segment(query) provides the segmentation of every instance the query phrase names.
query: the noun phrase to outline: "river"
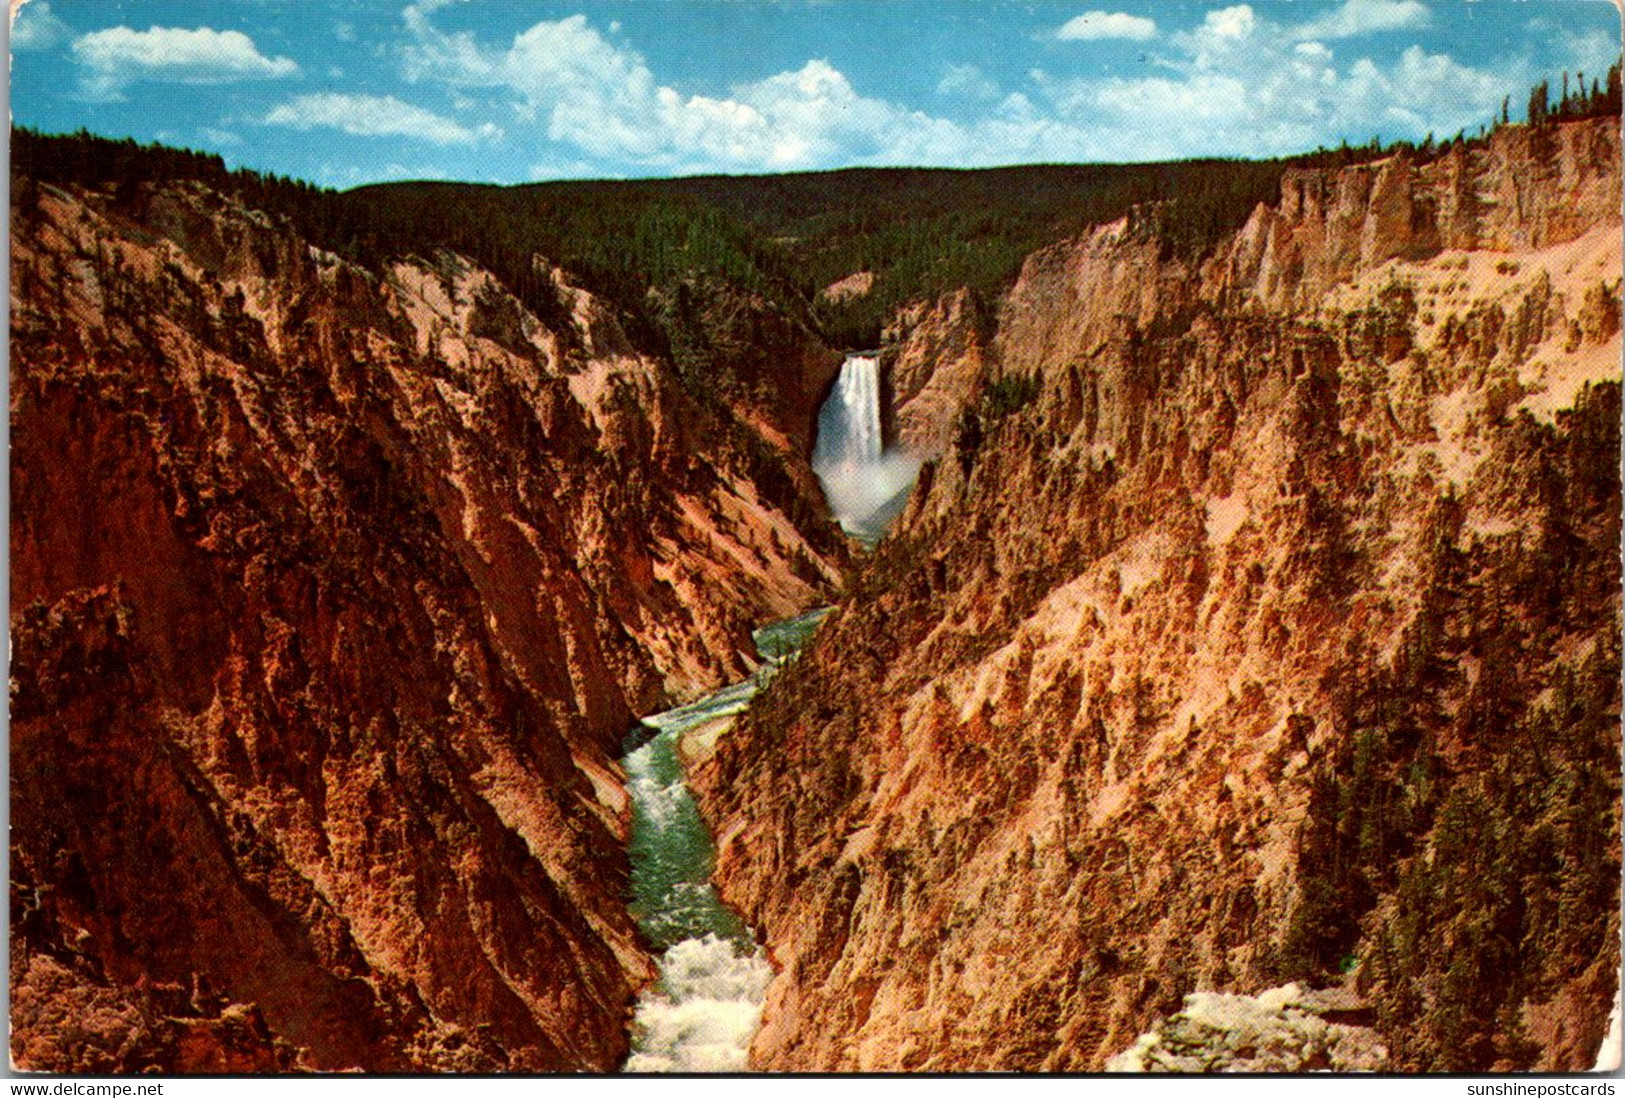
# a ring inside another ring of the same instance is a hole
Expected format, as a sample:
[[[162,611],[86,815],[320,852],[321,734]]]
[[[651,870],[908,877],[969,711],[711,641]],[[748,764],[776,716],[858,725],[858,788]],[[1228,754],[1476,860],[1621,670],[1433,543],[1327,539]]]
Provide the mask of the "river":
[[[744,1070],[749,1044],[758,1026],[772,969],[752,930],[718,896],[710,879],[716,854],[711,836],[686,783],[677,745],[683,737],[718,736],[801,647],[830,608],[821,609],[756,630],[753,638],[764,664],[755,675],[690,704],[647,718],[628,735],[624,760],[632,803],[631,873],[632,893],[630,910],[650,948],[659,954],[659,979],[637,1002],[628,1072],[732,1072]]]

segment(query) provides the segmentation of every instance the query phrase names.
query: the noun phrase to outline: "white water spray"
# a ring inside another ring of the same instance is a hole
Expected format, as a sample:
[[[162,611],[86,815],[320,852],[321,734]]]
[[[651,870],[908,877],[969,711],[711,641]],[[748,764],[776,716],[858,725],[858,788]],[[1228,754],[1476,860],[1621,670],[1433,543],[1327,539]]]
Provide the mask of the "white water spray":
[[[885,448],[881,408],[881,386],[878,356],[871,354],[848,355],[833,391],[820,410],[818,429],[812,464],[824,488],[832,512],[849,533],[869,542],[877,540],[902,510],[920,467],[914,458]]]
[[[660,957],[660,989],[639,999],[635,1016],[638,1043],[624,1070],[634,1073],[685,1072],[740,1072],[746,1067],[747,1049],[760,1020],[763,1001],[773,970],[759,949],[745,954],[734,942],[714,934],[675,943]]]

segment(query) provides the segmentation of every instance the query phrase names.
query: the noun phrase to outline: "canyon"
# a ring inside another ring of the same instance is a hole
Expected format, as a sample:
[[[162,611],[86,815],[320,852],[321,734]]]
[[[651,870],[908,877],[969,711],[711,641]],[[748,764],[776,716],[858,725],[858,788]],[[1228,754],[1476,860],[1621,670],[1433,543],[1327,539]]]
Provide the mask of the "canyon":
[[[887,335],[902,430],[931,454],[908,508],[803,657],[718,746],[697,779],[718,833],[720,890],[763,934],[777,969],[751,1062],[765,1071],[1098,1071],[1198,992],[1256,995],[1292,980],[1353,992],[1399,1070],[1589,1069],[1605,1031],[1619,972],[1619,134],[1612,120],[1533,130],[1517,126],[1424,163],[1403,155],[1338,170],[1287,172],[1279,196],[1200,264],[1171,259],[1120,221],[1034,254],[991,317],[953,296],[904,314]]]
[[[192,180],[14,185],[12,220],[12,1058],[20,1069],[65,1072],[599,1072],[664,1065],[739,1068],[733,1045],[683,1061],[642,994],[663,986],[645,911],[634,922],[633,785],[675,799],[679,766],[715,841],[715,893],[760,940],[736,976],[763,1018],[742,1066],[767,1071],[1098,1071],[1123,1065],[1476,1071],[1590,1069],[1619,988],[1621,152],[1617,118],[1498,128],[1482,141],[1282,172],[1277,190],[1198,255],[1167,247],[1136,210],[1034,250],[998,296],[959,286],[889,313],[877,353],[847,358],[786,295],[708,277],[650,287],[635,307],[532,255],[524,291],[457,249],[425,245],[372,263],[336,253],[238,193]],[[855,525],[819,484],[819,409],[829,394],[867,412],[853,453],[900,463],[891,527]],[[1201,1052],[1215,1011],[1235,1008],[1255,1034],[1299,1033],[1300,1060]],[[795,660],[758,648],[752,629],[833,604]],[[752,702],[687,723],[667,712],[745,679],[761,686]],[[862,269],[828,285],[822,302],[860,302],[877,280]],[[683,320],[662,347],[640,311]]]
[[[116,191],[33,187],[12,218],[12,1013],[14,1063],[50,1071],[614,1070],[626,1056],[632,996],[654,973],[625,908],[627,797],[614,754],[633,719],[738,679],[754,666],[753,626],[830,600],[849,553],[834,525],[791,520],[821,505],[792,439],[810,412],[691,400],[667,364],[632,350],[618,312],[554,274],[566,321],[547,329],[486,272],[448,251],[399,262],[377,275],[310,246],[287,226],[210,189],[181,182]],[[808,368],[833,372],[841,357],[802,337]]]

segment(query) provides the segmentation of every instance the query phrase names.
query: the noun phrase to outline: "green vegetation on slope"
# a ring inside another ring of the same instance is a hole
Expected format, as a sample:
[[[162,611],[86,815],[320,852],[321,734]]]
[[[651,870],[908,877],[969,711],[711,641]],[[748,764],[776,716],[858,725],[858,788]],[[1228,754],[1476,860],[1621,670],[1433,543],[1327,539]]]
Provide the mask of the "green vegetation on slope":
[[[898,306],[965,286],[991,300],[1015,278],[1025,257],[1043,246],[1126,215],[1137,236],[1159,240],[1166,253],[1197,259],[1242,224],[1259,203],[1272,201],[1288,168],[1333,168],[1407,151],[1423,162],[1471,141],[1461,135],[1441,143],[1347,146],[1274,161],[1200,160],[1153,164],[1045,165],[975,170],[865,168],[771,176],[713,176],[663,180],[558,182],[510,186],[431,182],[378,184],[339,194],[278,176],[227,170],[219,156],[78,135],[54,137],[13,129],[13,175],[20,181],[112,185],[192,178],[241,196],[248,205],[287,216],[310,241],[351,259],[373,266],[394,256],[450,247],[487,267],[546,321],[558,310],[551,277],[536,255],[561,267],[584,287],[621,305],[633,318],[633,337],[662,353],[704,344],[665,293],[684,283],[717,282],[761,297],[785,313],[806,319],[832,346],[872,347]],[[1618,65],[1603,84],[1581,80],[1552,105],[1545,82],[1530,93],[1531,124],[1619,112]],[[818,291],[861,270],[875,276],[869,292],[832,301]]]
[[[859,169],[777,176],[547,183],[509,186],[430,182],[381,184],[339,194],[280,177],[226,169],[219,156],[75,134],[53,138],[20,128],[13,133],[13,173],[23,187],[43,182],[117,187],[164,180],[195,179],[290,219],[311,242],[370,266],[394,256],[450,247],[489,268],[544,319],[555,310],[551,278],[533,259],[540,255],[642,321],[635,333],[663,352],[684,338],[662,321],[671,312],[651,306],[651,293],[696,280],[718,280],[807,318],[836,346],[871,346],[897,306],[965,285],[991,297],[1013,279],[1032,250],[1140,209],[1135,225],[1178,255],[1199,256],[1277,192],[1281,174],[1291,165],[1342,163],[1386,154],[1378,145],[1276,161],[1211,160],[1149,165],[1037,166],[971,171],[924,169]],[[820,298],[819,289],[858,270],[875,274],[873,290],[838,302]]]
[[[1529,485],[1540,517],[1528,542],[1494,568],[1455,501],[1445,501],[1430,518],[1431,546],[1420,610],[1389,665],[1355,659],[1339,673],[1338,755],[1315,785],[1299,847],[1300,898],[1275,956],[1275,978],[1330,982],[1347,970],[1377,1007],[1379,1026],[1400,1070],[1484,1071],[1532,1068],[1541,1049],[1520,1028],[1523,1005],[1542,1002],[1596,965],[1619,899],[1619,657],[1616,599],[1573,600],[1563,592],[1618,590],[1620,387],[1613,382],[1588,389],[1549,426],[1520,413],[1520,442],[1506,454],[1510,482]],[[1593,646],[1565,647],[1580,637],[1599,637]]]

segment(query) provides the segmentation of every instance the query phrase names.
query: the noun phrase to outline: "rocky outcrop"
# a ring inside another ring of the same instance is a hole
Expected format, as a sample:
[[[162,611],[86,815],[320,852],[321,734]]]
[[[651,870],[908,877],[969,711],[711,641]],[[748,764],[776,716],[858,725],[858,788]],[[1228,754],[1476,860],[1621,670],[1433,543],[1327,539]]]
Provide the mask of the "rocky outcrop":
[[[1186,997],[1181,1012],[1161,1022],[1129,1049],[1107,1061],[1106,1071],[1128,1073],[1175,1073],[1354,1072],[1378,1071],[1387,1068],[1387,1051],[1368,1026],[1351,1024],[1345,1019],[1366,1017],[1357,1002],[1335,993],[1307,992],[1294,983],[1250,996],[1198,992]]]
[[[890,384],[894,423],[889,433],[907,452],[925,459],[939,458],[948,450],[959,413],[978,395],[991,359],[992,319],[983,303],[969,290],[962,289],[935,301],[915,303],[902,309],[883,333],[883,362]]]
[[[633,992],[653,974],[624,908],[626,798],[612,754],[631,719],[740,677],[752,664],[749,628],[829,599],[846,552],[790,439],[746,399],[697,401],[667,364],[635,351],[618,314],[553,271],[558,314],[545,325],[485,272],[449,252],[397,261],[378,274],[311,248],[288,227],[198,185],[88,191],[32,185],[12,210],[12,973],[14,1063],[30,1070],[611,1070],[624,1058]]]
[[[1612,121],[1600,120],[1566,125],[1500,127],[1483,143],[1454,146],[1448,154],[1419,165],[1408,153],[1338,171],[1294,170],[1285,174],[1279,205],[1259,208],[1219,263],[1225,270],[1208,284],[1219,291],[1239,289],[1277,309],[1310,308],[1325,289],[1389,260],[1421,260],[1443,251],[1536,251],[1574,239],[1618,215],[1621,202],[1619,129]]]
[[[812,334],[804,318],[794,315],[762,296],[715,278],[690,278],[668,289],[651,291],[649,307],[662,320],[677,369],[689,384],[725,398],[751,421],[763,421],[794,444],[798,454],[812,453],[819,408],[838,374],[843,356]],[[792,463],[786,471],[795,473],[805,470],[805,464]]]
[[[860,270],[837,280],[821,289],[818,296],[821,301],[840,302],[865,296],[872,290],[875,282],[875,276],[872,271]]]
[[[718,836],[721,890],[764,935],[777,967],[752,1063],[767,1070],[1097,1070],[1195,993],[1253,994],[1291,981],[1360,995],[1396,1070],[1586,1069],[1605,1030],[1619,964],[1619,355],[1619,151],[1612,120],[1498,133],[1486,144],[1419,167],[1400,161],[1287,179],[1283,196],[1199,269],[1168,259],[1115,224],[1032,257],[1002,306],[986,377],[946,457],[924,470],[909,509],[809,647],[724,739],[697,779]]]
[[[224,1001],[175,984],[116,989],[97,979],[95,972],[67,968],[51,956],[36,952],[28,959],[11,1005],[15,1033],[14,1060],[16,1064],[51,1064],[59,1072],[93,1074],[160,1073],[205,1074],[265,1074],[296,1070],[295,1049],[272,1034],[257,1008]]]

